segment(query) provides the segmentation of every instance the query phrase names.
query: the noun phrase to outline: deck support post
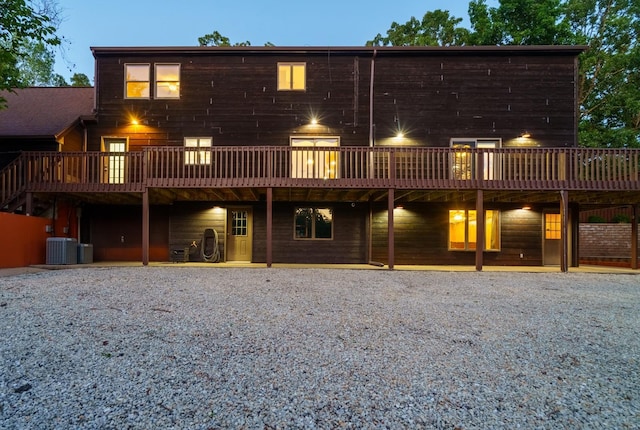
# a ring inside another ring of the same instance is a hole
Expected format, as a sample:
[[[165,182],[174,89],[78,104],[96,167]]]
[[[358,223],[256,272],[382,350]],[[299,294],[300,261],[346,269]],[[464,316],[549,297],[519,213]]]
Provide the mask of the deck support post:
[[[637,203],[632,206],[631,243],[631,269],[636,270],[638,269],[638,218],[640,207]]]
[[[266,263],[267,267],[272,267],[272,234],[273,212],[273,188],[269,187],[267,189],[266,204],[267,202],[266,215]]]
[[[394,236],[394,213],[395,193],[393,188],[388,189],[388,265],[390,270],[394,268],[395,251],[394,246],[395,239]]]
[[[25,210],[25,214],[28,216],[33,214],[33,201],[34,201],[32,192],[27,192],[26,195]]]
[[[560,192],[561,201],[560,207],[561,229],[561,257],[560,268],[562,272],[568,272],[569,260],[569,241],[568,234],[569,206],[568,193],[565,189]]]
[[[142,264],[146,267],[149,263],[149,229],[150,231],[149,222],[149,192],[146,186],[142,194]]]
[[[485,236],[485,220],[483,196],[483,190],[477,190],[476,205],[476,242],[475,261],[476,271],[482,271],[483,263],[484,238]]]

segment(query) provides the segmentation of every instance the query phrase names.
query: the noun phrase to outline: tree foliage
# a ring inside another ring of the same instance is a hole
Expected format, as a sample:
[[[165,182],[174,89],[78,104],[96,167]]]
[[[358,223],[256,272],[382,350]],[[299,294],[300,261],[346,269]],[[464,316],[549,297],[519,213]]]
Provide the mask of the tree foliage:
[[[53,64],[50,56],[45,53],[48,48],[60,45],[61,40],[56,34],[56,27],[47,13],[52,10],[49,3],[44,1],[37,4],[33,1],[23,0],[0,0],[0,52],[0,90],[10,90],[31,84],[23,75],[24,67],[31,59],[34,48],[36,56],[40,55],[46,64]],[[0,97],[0,108],[6,107],[6,100]],[[35,73],[33,79],[41,79],[41,71]]]
[[[205,35],[198,38],[198,42],[200,46],[227,46],[225,47],[234,46],[252,46],[250,41],[231,43],[230,39],[217,31],[213,31],[213,32]],[[264,46],[275,46],[270,42],[266,42]]]
[[[462,19],[451,16],[448,11],[438,10],[426,13],[421,21],[413,17],[404,24],[392,23],[385,37],[379,34],[367,45],[392,45],[397,46],[420,45],[446,46],[461,45],[587,45],[588,49],[580,56],[579,89],[579,141],[582,146],[607,147],[640,147],[640,48],[637,43],[640,36],[640,0],[500,0],[498,7],[489,7],[484,0],[471,0],[468,7],[470,29],[461,26]]]

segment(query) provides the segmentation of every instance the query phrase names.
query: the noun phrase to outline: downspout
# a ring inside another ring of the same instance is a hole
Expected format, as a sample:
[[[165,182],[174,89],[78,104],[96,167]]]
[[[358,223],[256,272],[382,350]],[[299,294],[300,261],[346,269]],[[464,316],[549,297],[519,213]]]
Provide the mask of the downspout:
[[[370,99],[369,114],[370,119],[369,124],[369,146],[372,147],[374,146],[374,121],[373,117],[374,111],[374,85],[375,63],[375,59],[378,51],[374,48],[371,62],[370,79],[370,88],[369,95]]]

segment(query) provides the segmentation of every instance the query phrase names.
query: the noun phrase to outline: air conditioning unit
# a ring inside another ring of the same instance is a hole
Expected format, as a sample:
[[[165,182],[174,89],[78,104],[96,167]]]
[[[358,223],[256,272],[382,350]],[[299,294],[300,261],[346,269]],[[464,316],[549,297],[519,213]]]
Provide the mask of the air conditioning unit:
[[[77,245],[77,260],[78,264],[88,264],[93,263],[93,244],[81,244],[83,243]]]
[[[54,238],[47,238],[46,257],[46,264],[50,265],[67,264],[77,264],[78,253],[77,248],[77,240],[73,238],[52,237]]]

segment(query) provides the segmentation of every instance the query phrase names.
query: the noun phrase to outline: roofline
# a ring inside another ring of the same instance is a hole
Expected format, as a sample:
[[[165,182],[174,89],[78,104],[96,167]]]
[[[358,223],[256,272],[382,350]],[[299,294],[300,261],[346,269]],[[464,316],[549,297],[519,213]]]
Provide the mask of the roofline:
[[[578,55],[589,48],[583,45],[484,45],[482,46],[365,46],[359,47],[347,46],[228,46],[219,47],[204,46],[168,46],[116,47],[91,47],[92,55],[124,54],[170,54],[179,55],[183,54],[224,53],[245,53],[298,54],[327,52],[353,54],[376,55],[414,53],[434,54],[449,53],[467,54],[480,53],[494,53],[498,54],[513,53],[537,53]]]

